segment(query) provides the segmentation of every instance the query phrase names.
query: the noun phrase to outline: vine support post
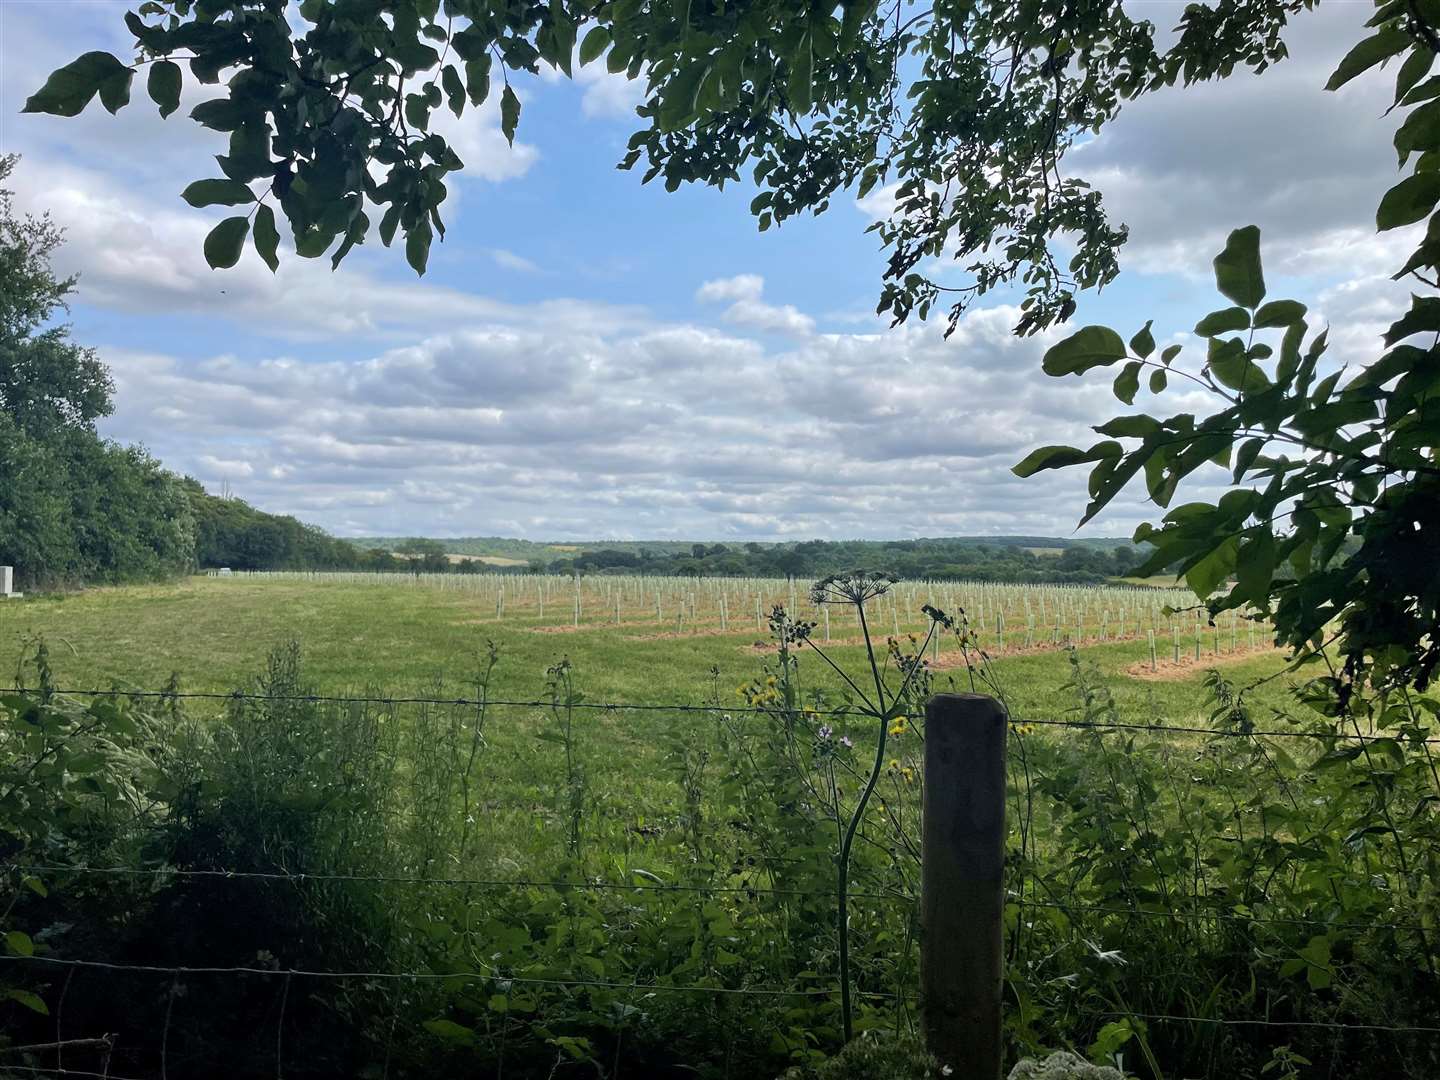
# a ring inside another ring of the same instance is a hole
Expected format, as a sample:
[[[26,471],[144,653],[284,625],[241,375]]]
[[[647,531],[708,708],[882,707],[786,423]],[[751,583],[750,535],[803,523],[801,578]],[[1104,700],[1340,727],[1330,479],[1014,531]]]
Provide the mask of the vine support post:
[[[1002,1000],[1007,713],[1000,702],[983,694],[936,694],[926,705],[922,848],[920,1005],[923,1034],[929,1051],[956,1076],[976,1080],[999,1080],[1002,1062],[1001,1007]]]

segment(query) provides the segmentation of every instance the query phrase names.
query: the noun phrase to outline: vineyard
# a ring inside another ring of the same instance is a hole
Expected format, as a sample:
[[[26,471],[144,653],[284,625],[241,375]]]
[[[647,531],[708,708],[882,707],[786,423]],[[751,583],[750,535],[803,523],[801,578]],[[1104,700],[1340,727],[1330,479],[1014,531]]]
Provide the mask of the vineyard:
[[[543,634],[608,628],[654,636],[764,635],[771,610],[778,604],[798,618],[814,621],[824,643],[861,644],[859,620],[853,612],[832,621],[832,607],[811,601],[807,584],[790,579],[474,574],[287,572],[228,573],[224,580],[431,589],[460,595],[499,624],[522,626]],[[1185,589],[904,581],[896,583],[870,617],[876,631],[898,637],[926,631],[922,608],[928,605],[966,614],[975,642],[993,656],[1025,649],[1155,639],[1160,654],[1215,655],[1256,649],[1256,624],[1234,611],[1224,622],[1211,625]]]

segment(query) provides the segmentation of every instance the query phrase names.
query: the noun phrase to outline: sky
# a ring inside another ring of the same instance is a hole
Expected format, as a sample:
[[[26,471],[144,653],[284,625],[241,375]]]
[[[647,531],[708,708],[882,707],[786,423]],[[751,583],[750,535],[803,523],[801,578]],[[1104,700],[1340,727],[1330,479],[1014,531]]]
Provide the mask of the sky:
[[[187,82],[180,111],[163,121],[137,81],[131,105],[113,118],[95,102],[77,119],[19,114],[49,72],[90,48],[129,53],[123,1],[0,0],[0,152],[23,155],[11,182],[20,209],[50,213],[68,232],[56,269],[81,274],[71,313],[76,340],[96,348],[116,381],[115,413],[100,424],[107,438],[142,444],[170,469],[340,535],[512,536],[533,539],[836,539],[988,534],[1071,535],[1088,499],[1081,469],[1017,480],[1009,469],[1039,444],[1093,442],[1089,428],[1120,412],[1105,374],[1059,380],[1042,375],[1039,359],[1064,331],[1017,339],[1012,296],[985,297],[944,340],[942,319],[892,328],[874,313],[885,256],[867,227],[883,209],[884,194],[836,199],[828,213],[758,233],[747,187],[663,189],[617,169],[642,88],[593,66],[519,85],[524,107],[514,148],[500,136],[494,104],[439,123],[466,164],[445,205],[448,230],[423,280],[374,239],[340,265],[285,256],[273,276],[250,248],[233,271],[210,271],[200,251],[205,233],[228,209],[191,210],[178,195],[191,180],[215,174],[224,139],[186,117],[204,89]],[[1408,297],[1388,276],[1404,261],[1406,235],[1374,236],[1374,206],[1396,179],[1387,75],[1359,79],[1335,94],[1321,88],[1373,8],[1341,0],[1298,18],[1286,37],[1292,57],[1264,74],[1149,95],[1070,156],[1068,166],[1103,191],[1113,220],[1130,225],[1120,278],[1099,294],[1083,294],[1072,327],[1100,321],[1128,335],[1152,317],[1161,343],[1194,341],[1183,330],[1221,303],[1209,265],[1231,227],[1260,224],[1269,295],[1309,303],[1312,327],[1329,323],[1336,361],[1364,358]],[[1160,514],[1132,491],[1076,535],[1121,536]],[[1136,405],[1168,414],[1209,408],[1199,397],[1141,392]],[[1126,5],[1166,29],[1179,6],[1152,2]],[[1179,499],[1215,496],[1224,477],[1210,474]]]

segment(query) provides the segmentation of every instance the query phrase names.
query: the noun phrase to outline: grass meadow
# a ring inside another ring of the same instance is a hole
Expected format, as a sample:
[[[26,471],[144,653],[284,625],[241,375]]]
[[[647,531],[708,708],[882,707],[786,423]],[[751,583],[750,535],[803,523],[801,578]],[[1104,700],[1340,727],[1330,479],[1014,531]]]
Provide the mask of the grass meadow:
[[[494,588],[467,587],[467,578],[445,576],[376,584],[354,575],[194,577],[176,584],[110,588],[26,599],[0,608],[0,669],[8,678],[36,635],[48,641],[57,684],[72,688],[159,689],[174,674],[183,690],[224,692],[239,687],[261,669],[270,650],[293,641],[302,648],[308,677],[322,693],[423,693],[438,680],[462,688],[491,641],[501,650],[490,695],[513,699],[540,699],[547,668],[568,657],[578,686],[590,699],[634,704],[709,703],[718,686],[722,704],[734,702],[734,688],[760,670],[770,634],[757,624],[752,595],[761,595],[761,608],[790,600],[786,582],[747,583],[742,611],[729,604],[723,631],[713,604],[677,615],[683,599],[704,585],[664,578],[660,618],[655,617],[652,582],[622,602],[619,626],[603,579],[585,595],[578,627],[571,594],[557,587],[543,608],[519,591],[524,579],[496,579],[511,595],[499,612]],[[1193,615],[1166,619],[1157,608],[1183,599],[1169,591],[1074,589],[939,585],[922,597],[918,585],[878,612],[877,637],[924,632],[921,603],[959,601],[974,622],[983,609],[989,649],[1017,717],[1058,717],[1074,706],[1067,653],[1054,645],[1054,601],[1031,630],[1020,605],[1026,599],[1071,595],[1090,608],[1077,620],[1067,609],[1058,637],[1098,665],[1124,718],[1174,723],[1199,719],[1208,713],[1200,686],[1206,667],[1217,662],[1240,684],[1280,670],[1281,660],[1245,628],[1204,628],[1197,665]],[[857,670],[864,657],[851,616],[843,629],[838,611],[827,650],[844,667]],[[941,684],[969,685],[953,645],[942,642],[937,667]],[[838,689],[838,682],[816,658],[802,655],[801,666],[810,684]],[[1150,611],[1156,610],[1158,671],[1147,678],[1128,673],[1148,666]],[[802,618],[824,617],[809,607],[801,583],[796,599]],[[996,649],[995,615],[1004,620],[1005,648]],[[1259,693],[1284,696],[1283,678]],[[1009,613],[994,595],[1014,590]],[[1121,627],[1123,601],[1134,605],[1129,623]],[[1177,639],[1176,626],[1182,665],[1172,665]]]

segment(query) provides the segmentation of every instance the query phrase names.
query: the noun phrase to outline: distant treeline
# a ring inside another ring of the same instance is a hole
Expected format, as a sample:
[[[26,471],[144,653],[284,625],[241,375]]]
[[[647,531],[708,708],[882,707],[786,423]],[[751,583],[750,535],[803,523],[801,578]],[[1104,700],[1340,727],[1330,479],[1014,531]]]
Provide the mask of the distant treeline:
[[[601,573],[815,578],[858,567],[888,570],[906,578],[956,579],[1009,582],[1094,584],[1129,573],[1141,560],[1141,553],[1129,543],[1114,540],[1114,547],[1066,546],[1056,554],[1053,549],[1031,550],[1017,544],[990,544],[967,538],[881,541],[808,541],[791,544],[693,544],[688,551],[667,556],[646,550],[634,551],[603,549],[530,567],[553,573]]]

